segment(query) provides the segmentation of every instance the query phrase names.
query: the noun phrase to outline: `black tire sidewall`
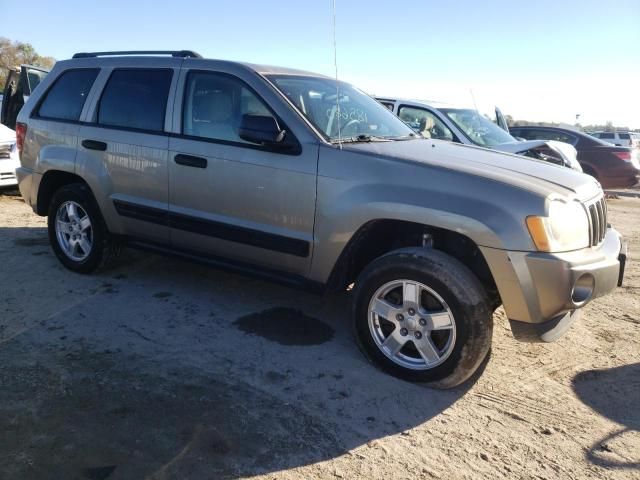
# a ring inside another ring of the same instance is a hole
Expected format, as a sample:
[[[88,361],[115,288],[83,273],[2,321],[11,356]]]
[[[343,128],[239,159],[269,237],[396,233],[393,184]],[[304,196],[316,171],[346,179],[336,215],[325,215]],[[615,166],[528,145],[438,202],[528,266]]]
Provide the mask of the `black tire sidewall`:
[[[484,290],[472,273],[455,259],[435,251],[436,262],[426,251],[424,256],[412,257],[403,254],[387,255],[373,262],[361,275],[358,282],[354,307],[354,326],[359,344],[369,358],[384,370],[397,377],[414,382],[435,382],[453,375],[461,362],[465,347],[469,346],[470,340],[491,335],[491,320]],[[442,297],[452,311],[456,328],[456,338],[453,350],[447,359],[441,364],[429,370],[412,370],[396,364],[385,355],[376,344],[369,329],[369,302],[377,290],[384,284],[402,278],[419,282],[431,288]],[[460,294],[464,292],[469,293],[465,301],[461,301]],[[479,364],[482,358],[473,363]]]
[[[94,271],[102,264],[108,235],[99,209],[88,188],[82,184],[71,184],[62,187],[54,194],[49,206],[48,219],[48,235],[53,251],[62,264],[67,268],[78,273],[89,273]],[[93,237],[93,243],[90,254],[83,261],[75,261],[68,257],[59,245],[55,229],[56,216],[59,206],[67,201],[73,201],[77,203],[85,210],[91,221]]]

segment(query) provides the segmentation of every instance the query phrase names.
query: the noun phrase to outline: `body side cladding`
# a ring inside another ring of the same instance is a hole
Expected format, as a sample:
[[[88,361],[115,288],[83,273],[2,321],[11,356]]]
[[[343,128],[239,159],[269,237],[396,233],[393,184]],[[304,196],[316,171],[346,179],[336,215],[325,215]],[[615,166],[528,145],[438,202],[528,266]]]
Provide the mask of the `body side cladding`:
[[[216,221],[199,218],[155,208],[135,204],[114,199],[114,205],[119,215],[156,224],[165,225],[172,228],[244,244],[301,257],[309,257],[310,245],[307,241]]]

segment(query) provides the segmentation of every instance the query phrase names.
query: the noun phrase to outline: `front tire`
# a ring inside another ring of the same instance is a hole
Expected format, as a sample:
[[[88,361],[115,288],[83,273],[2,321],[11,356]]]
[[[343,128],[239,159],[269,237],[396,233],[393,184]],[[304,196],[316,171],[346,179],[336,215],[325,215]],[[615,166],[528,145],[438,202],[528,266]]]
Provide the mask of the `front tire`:
[[[383,370],[397,377],[414,382],[430,382],[437,388],[452,388],[467,380],[478,368],[490,350],[492,331],[492,317],[489,298],[484,288],[472,272],[455,258],[437,250],[420,248],[408,248],[391,252],[375,260],[365,268],[357,280],[354,303],[355,330],[360,347],[368,358]]]
[[[49,206],[48,219],[48,236],[55,254],[62,264],[71,271],[85,274],[93,272],[106,266],[109,260],[116,256],[119,250],[108,231],[98,207],[88,187],[80,182],[61,187],[54,195]]]

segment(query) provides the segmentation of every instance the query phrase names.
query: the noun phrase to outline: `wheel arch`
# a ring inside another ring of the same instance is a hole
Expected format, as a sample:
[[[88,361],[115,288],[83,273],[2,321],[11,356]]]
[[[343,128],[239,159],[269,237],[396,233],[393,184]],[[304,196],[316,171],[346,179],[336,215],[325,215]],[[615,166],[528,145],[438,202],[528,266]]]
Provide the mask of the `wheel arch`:
[[[41,216],[46,216],[48,212],[50,203],[56,191],[67,184],[80,183],[86,186],[91,191],[90,187],[84,179],[76,174],[60,170],[48,170],[43,176],[39,185],[36,206],[36,213]]]
[[[366,222],[358,229],[346,244],[332,270],[327,283],[327,291],[341,291],[356,281],[358,276],[371,261],[394,250],[409,247],[432,248],[452,256],[467,266],[483,285],[494,302],[495,308],[501,303],[495,281],[485,258],[478,246],[471,238],[461,233],[445,228],[409,221],[390,219],[377,219]]]

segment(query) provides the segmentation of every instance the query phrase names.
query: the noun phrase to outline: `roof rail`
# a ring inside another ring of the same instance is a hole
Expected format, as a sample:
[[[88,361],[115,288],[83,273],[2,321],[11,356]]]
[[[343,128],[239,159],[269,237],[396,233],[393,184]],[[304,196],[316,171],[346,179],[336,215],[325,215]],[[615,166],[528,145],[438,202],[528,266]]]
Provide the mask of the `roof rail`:
[[[162,50],[155,51],[151,50],[146,51],[123,51],[101,52],[83,52],[74,54],[72,58],[74,59],[83,58],[91,58],[105,56],[141,55],[171,55],[172,57],[189,58],[203,58],[200,54],[190,50],[180,50],[178,51]]]

